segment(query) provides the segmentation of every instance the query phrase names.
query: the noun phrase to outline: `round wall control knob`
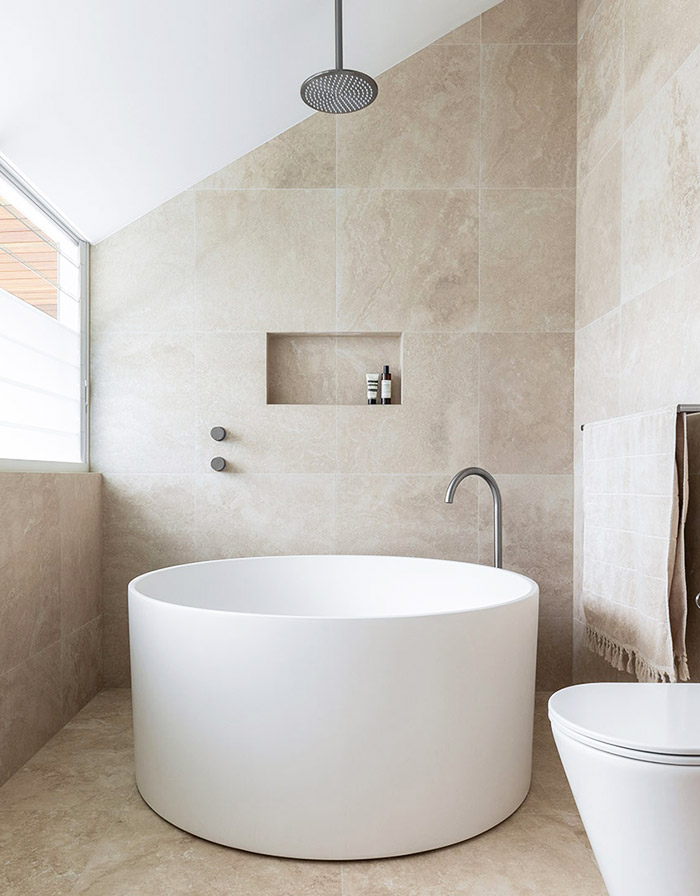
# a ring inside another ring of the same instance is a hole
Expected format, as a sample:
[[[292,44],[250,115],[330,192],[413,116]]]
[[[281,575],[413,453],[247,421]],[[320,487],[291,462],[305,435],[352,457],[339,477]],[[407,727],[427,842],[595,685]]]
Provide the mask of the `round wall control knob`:
[[[211,460],[210,464],[213,470],[217,472],[223,471],[226,467],[226,462],[224,458],[220,457],[216,457]]]
[[[211,429],[210,434],[212,439],[216,441],[220,441],[224,440],[226,436],[226,429],[220,426],[216,426]]]

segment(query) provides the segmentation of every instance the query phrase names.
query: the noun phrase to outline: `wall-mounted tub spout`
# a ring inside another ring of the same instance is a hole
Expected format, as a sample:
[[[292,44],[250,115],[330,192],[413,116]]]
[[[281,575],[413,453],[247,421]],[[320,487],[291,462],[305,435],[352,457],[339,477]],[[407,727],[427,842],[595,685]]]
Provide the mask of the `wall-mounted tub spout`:
[[[460,471],[453,477],[448,486],[445,498],[446,503],[453,504],[454,496],[458,486],[465,478],[475,475],[483,479],[489,486],[493,497],[494,507],[494,566],[502,569],[502,500],[500,491],[495,479],[490,473],[480,467],[469,467]]]

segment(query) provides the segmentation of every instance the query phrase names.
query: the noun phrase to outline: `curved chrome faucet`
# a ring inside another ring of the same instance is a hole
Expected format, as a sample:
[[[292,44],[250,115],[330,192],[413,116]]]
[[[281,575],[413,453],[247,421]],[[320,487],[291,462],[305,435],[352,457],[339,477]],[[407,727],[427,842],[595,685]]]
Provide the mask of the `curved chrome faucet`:
[[[490,473],[480,467],[469,467],[460,471],[453,477],[448,486],[445,498],[446,503],[452,504],[457,487],[466,478],[473,475],[480,477],[489,485],[493,497],[494,507],[494,566],[502,569],[502,500],[500,491],[495,479]]]

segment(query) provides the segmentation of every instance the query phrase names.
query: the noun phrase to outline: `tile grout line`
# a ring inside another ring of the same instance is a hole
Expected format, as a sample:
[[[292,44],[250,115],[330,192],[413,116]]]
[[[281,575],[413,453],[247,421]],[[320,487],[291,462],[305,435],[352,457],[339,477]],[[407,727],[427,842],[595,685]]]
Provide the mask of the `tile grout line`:
[[[579,298],[579,243],[578,234],[580,199],[582,188],[586,178],[582,178],[579,165],[579,114],[580,108],[579,61],[581,42],[586,30],[579,36],[577,28],[575,117],[576,125],[575,168],[576,191],[575,196],[575,248],[574,269],[573,350],[574,348],[572,434],[570,439],[572,450],[572,487],[573,491],[571,509],[571,566],[572,572],[571,605],[572,616],[575,616],[577,601],[575,571],[577,567],[576,511],[577,507],[575,480],[576,475],[577,441],[576,423],[577,419],[577,374],[578,334],[581,328],[577,327]],[[571,660],[569,671],[571,683],[575,683],[574,671],[576,659],[574,624],[572,630],[570,642]]]
[[[586,26],[579,36],[577,28],[577,44],[580,44],[586,35],[592,24],[599,12],[599,11],[603,5],[603,0],[598,0],[597,4],[586,25]]]
[[[618,327],[617,414],[620,414],[622,405],[622,318],[623,293],[624,231],[624,198],[625,136],[626,132],[625,125],[626,43],[625,37],[626,19],[626,0],[621,0],[622,10],[622,69],[621,76],[623,97],[622,102],[622,133],[620,139],[620,224],[619,275],[618,292],[619,296],[618,309],[619,316]]]
[[[624,119],[624,101],[623,104],[623,135],[634,126],[648,109],[653,104],[669,85],[672,80],[686,67],[694,56],[700,52],[700,45],[696,45],[694,48],[669,76],[646,101],[639,112],[627,125]],[[623,91],[625,84],[625,62],[626,46],[624,36],[624,31],[626,4],[625,0],[623,0]]]
[[[198,359],[197,297],[197,197],[195,191],[193,201],[192,242],[193,282],[193,313],[194,335],[194,457],[194,468],[192,486],[192,546],[195,561],[198,557],[197,492],[198,492],[197,433],[198,408],[199,404]]]
[[[447,192],[476,191],[480,188],[478,183],[461,185],[447,185],[439,184],[424,186],[411,186],[389,185],[376,186],[372,185],[364,186],[350,186],[338,187],[337,192],[414,192]],[[294,187],[290,188],[282,187],[275,188],[265,187],[254,188],[250,187],[238,189],[230,188],[226,190],[210,191],[220,193],[252,193],[275,192],[281,193],[290,192],[319,193],[332,193],[336,192],[335,188],[302,188]],[[556,190],[575,189],[574,185],[563,184],[558,186],[548,186],[544,185],[535,187],[518,185],[509,186],[487,187],[482,188],[486,190]]]
[[[478,203],[477,269],[477,377],[476,425],[477,465],[481,465],[481,359],[482,337],[481,304],[482,297],[481,280],[482,240],[482,202],[483,134],[483,60],[484,56],[483,33],[483,14],[479,21],[480,41],[479,72],[479,125],[478,138],[479,142]],[[479,563],[481,558],[481,536],[480,517],[481,493],[477,488],[476,503],[476,562]]]

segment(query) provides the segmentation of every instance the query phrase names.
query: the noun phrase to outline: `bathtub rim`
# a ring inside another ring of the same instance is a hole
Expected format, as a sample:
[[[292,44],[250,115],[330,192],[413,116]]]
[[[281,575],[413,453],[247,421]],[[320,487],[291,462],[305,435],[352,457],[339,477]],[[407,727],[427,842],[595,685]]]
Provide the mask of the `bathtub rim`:
[[[227,616],[265,619],[334,622],[364,622],[434,618],[448,616],[453,616],[497,609],[534,598],[539,599],[539,584],[529,577],[511,570],[465,561],[395,555],[355,554],[283,554],[249,557],[236,557],[197,561],[167,566],[143,573],[130,581],[127,590],[129,600],[132,596],[179,610],[201,613],[222,614]],[[191,604],[182,604],[150,596],[138,588],[140,582],[165,571],[188,567],[229,563],[236,561],[256,561],[286,559],[309,559],[314,558],[358,558],[418,561],[424,560],[436,563],[491,570],[499,576],[515,577],[530,585],[525,594],[484,605],[431,612],[370,615],[326,615],[265,613],[195,606]]]

